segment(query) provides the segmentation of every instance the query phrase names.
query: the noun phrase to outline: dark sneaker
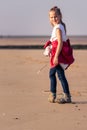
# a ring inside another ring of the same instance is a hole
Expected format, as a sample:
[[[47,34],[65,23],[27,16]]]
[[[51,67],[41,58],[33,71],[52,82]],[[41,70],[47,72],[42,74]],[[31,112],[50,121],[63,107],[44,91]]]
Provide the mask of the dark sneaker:
[[[64,93],[63,97],[62,97],[58,99],[57,100],[58,103],[61,104],[67,103],[71,103],[71,96],[68,94]]]

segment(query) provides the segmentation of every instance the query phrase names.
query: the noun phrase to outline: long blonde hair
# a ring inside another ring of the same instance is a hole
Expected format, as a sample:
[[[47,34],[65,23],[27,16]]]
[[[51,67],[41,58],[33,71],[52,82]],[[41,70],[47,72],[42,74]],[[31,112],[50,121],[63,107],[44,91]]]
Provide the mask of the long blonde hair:
[[[62,14],[60,8],[59,8],[56,6],[55,6],[51,8],[50,11],[54,11],[56,14],[61,16],[61,23],[64,27],[66,33],[66,26],[64,22],[62,20]]]

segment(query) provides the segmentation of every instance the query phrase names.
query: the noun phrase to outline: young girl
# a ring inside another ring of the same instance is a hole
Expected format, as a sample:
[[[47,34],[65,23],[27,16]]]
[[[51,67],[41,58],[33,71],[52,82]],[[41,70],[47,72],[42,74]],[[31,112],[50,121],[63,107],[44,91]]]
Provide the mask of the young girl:
[[[51,66],[49,74],[50,80],[50,90],[49,99],[48,97],[49,102],[55,102],[56,97],[56,93],[57,89],[56,88],[57,84],[56,73],[57,71],[57,74],[62,86],[64,94],[59,100],[58,98],[58,103],[71,103],[71,97],[69,89],[69,86],[67,80],[65,76],[64,70],[71,64],[72,64],[74,60],[72,55],[68,57],[68,56],[66,57],[70,59],[69,60],[68,62],[64,56],[63,58],[63,48],[64,44],[68,44],[69,42],[69,40],[67,40],[66,33],[66,27],[64,23],[62,21],[62,16],[61,12],[59,8],[55,6],[56,7],[51,8],[49,12],[49,16],[50,22],[53,27],[52,35],[51,36],[50,41],[45,44],[44,48],[48,49],[49,46],[50,50],[48,55],[50,56],[50,64]]]

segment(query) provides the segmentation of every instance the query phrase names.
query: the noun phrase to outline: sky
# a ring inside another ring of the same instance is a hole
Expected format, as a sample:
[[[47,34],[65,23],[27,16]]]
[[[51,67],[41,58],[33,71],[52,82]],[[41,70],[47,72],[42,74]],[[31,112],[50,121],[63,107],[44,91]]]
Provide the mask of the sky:
[[[52,30],[52,28],[49,21],[49,17],[48,13],[51,7],[52,8],[54,6],[58,6],[61,10],[63,17],[63,21],[65,22],[67,29],[67,35],[87,35],[87,0],[0,0],[0,35],[50,35]]]

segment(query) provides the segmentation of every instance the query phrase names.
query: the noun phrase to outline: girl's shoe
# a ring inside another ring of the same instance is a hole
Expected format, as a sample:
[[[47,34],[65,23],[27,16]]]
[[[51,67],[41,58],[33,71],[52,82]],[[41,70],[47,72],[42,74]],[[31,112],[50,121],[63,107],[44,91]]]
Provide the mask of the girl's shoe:
[[[71,100],[71,96],[68,94],[64,93],[63,95],[64,96],[58,99],[57,98],[57,102],[60,104],[69,103],[73,102]]]
[[[56,93],[54,93],[50,92],[48,99],[49,102],[51,103],[55,103],[56,95]]]

